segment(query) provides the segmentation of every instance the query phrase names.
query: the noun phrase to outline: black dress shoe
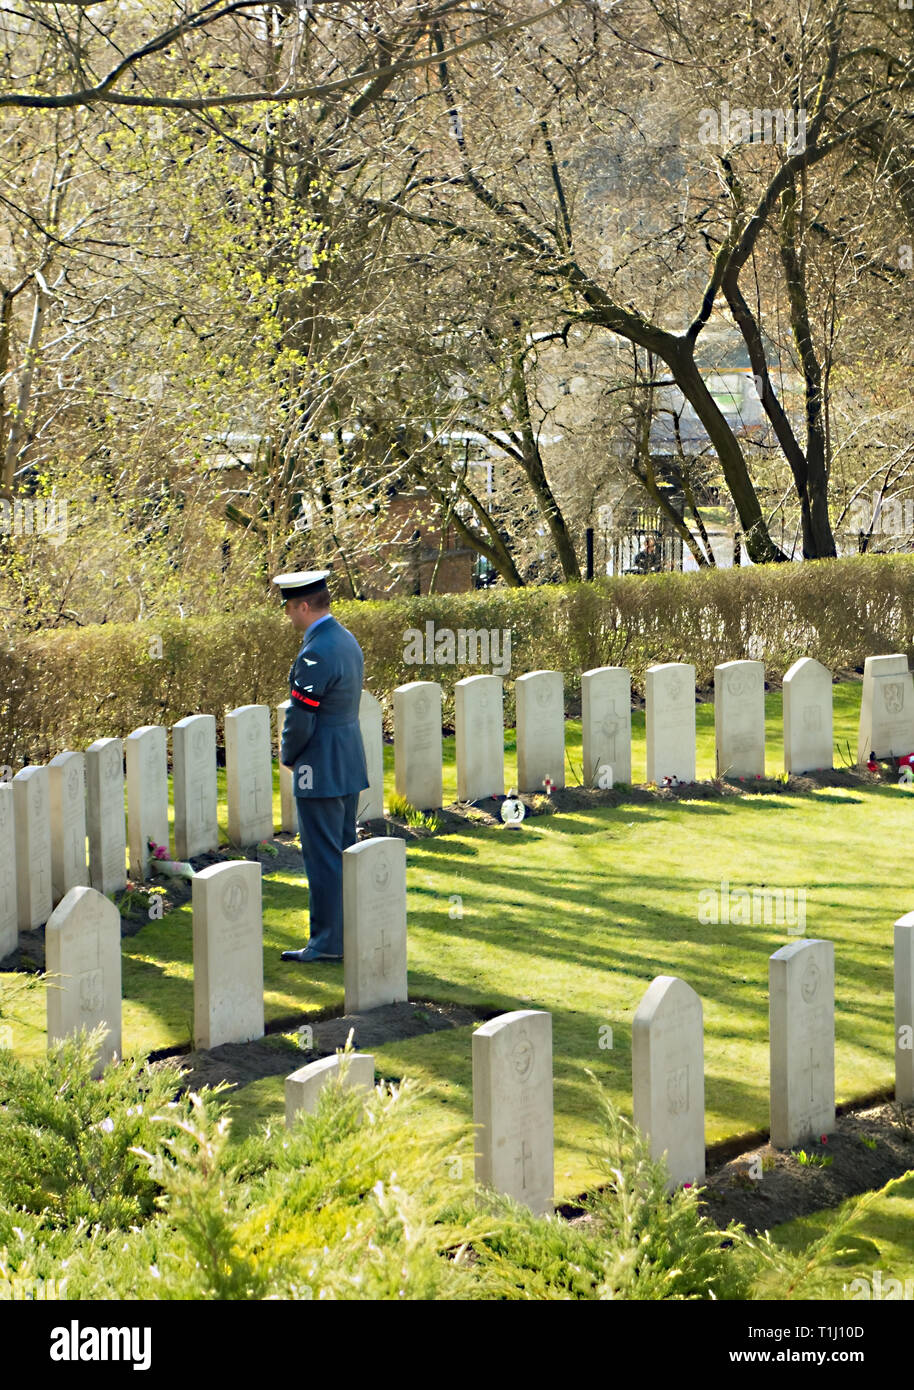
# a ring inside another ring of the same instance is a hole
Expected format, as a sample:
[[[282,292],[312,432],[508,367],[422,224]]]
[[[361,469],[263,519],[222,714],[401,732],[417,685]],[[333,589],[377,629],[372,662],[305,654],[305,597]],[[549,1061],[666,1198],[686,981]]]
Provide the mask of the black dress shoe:
[[[342,955],[333,955],[315,952],[310,945],[298,950],[289,950],[281,952],[281,960],[300,963],[323,962],[342,962]]]

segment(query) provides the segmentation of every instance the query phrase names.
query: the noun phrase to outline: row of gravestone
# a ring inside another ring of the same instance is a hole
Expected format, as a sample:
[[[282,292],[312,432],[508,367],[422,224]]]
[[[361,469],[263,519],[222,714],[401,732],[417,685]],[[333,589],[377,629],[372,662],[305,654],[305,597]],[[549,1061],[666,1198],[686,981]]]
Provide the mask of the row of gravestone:
[[[118,892],[126,886],[128,847],[130,875],[138,882],[148,877],[151,856],[149,842],[169,848],[169,802],[166,728],[152,725],[136,729],[125,738],[99,738],[84,752],[64,751],[44,766],[27,766],[0,787],[0,960],[17,947],[18,933],[39,927],[71,888],[90,885],[103,894]],[[228,838],[233,845],[245,846],[273,836],[273,774],[269,706],[247,705],[225,713]],[[212,715],[199,714],[178,721],[172,728],[172,751],[175,855],[183,861],[218,848],[216,722]],[[279,708],[280,731],[285,706]],[[125,760],[127,813],[125,822]]]
[[[696,775],[695,667],[686,663],[665,663],[646,671],[646,773],[648,783],[693,782]],[[458,799],[467,802],[504,793],[503,691],[501,677],[481,674],[455,684],[455,720]],[[714,672],[716,765],[718,776],[748,777],[765,775],[765,669],[762,662],[743,660],[719,664]],[[581,674],[583,783],[591,788],[631,782],[631,681],[627,668],[602,667]],[[435,682],[416,681],[394,691],[396,791],[417,808],[432,809],[442,806],[441,687]],[[518,791],[537,792],[547,781],[559,789],[565,785],[563,675],[558,671],[534,671],[518,677],[515,684]],[[833,705],[831,672],[812,658],[802,658],[790,668],[783,680],[784,766],[793,775],[833,767]],[[914,752],[914,681],[904,654],[867,658],[865,665],[858,748],[859,761]]]
[[[525,1010],[503,1015],[477,1029],[472,1038],[473,1102],[477,1183],[497,1189],[541,1214],[552,1210],[554,1178],[551,1014],[545,1011]],[[834,1057],[834,952],[832,942],[811,940],[789,944],[772,954],[769,964],[770,1076],[770,1138],[774,1147],[789,1148],[811,1137],[835,1131]],[[633,1122],[648,1136],[653,1157],[666,1156],[670,1187],[701,1182],[705,1175],[704,1057],[702,1003],[695,991],[681,979],[661,975],[652,982],[634,1015],[632,1033]],[[914,914],[908,914],[895,925],[896,1099],[903,1104],[914,1104]],[[286,1079],[286,1123],[291,1126],[299,1110],[314,1110],[321,1087],[344,1066],[347,1085],[373,1086],[374,1058],[361,1055],[346,1062],[339,1056],[308,1065]]]
[[[477,1179],[543,1212],[551,1207],[553,1178],[551,1015],[528,1009],[483,1024],[473,1035],[474,1121],[478,1128]],[[776,950],[769,963],[771,1143],[785,1148],[834,1129],[834,950],[831,942],[808,939]],[[653,1154],[666,1153],[672,1184],[701,1181],[705,1162],[704,1057],[702,1003],[694,990],[679,978],[660,976],[647,988],[631,1027],[634,1121],[649,1136]],[[203,1049],[258,1038],[264,1034],[263,943],[260,864],[235,862],[205,868],[193,882],[194,1040]],[[98,1068],[121,1050],[121,947],[119,914],[111,901],[90,887],[72,888],[51,915],[46,928],[48,1043],[101,1024],[109,1030]],[[380,836],[343,851],[345,1012],[355,1013],[407,1000],[406,885],[405,841]],[[905,1105],[914,1101],[914,912],[895,924],[895,1028],[896,1098]],[[287,1081],[287,1119],[334,1071],[325,1058],[316,1071],[306,1067]],[[368,1078],[368,1063],[363,1059],[351,1074],[354,1082]]]
[[[149,842],[169,847],[167,736],[164,726],[143,726],[126,737],[98,739],[85,753],[64,751],[44,767],[27,767],[0,788],[0,959],[15,949],[19,931],[39,927],[71,887],[89,884],[105,895],[125,887],[127,846],[131,876],[140,882],[149,874]],[[225,720],[228,838],[241,847],[273,836],[270,706],[249,704],[227,712]],[[203,713],[179,720],[172,729],[175,854],[182,861],[218,847],[215,718]],[[456,682],[456,751],[459,800],[469,802],[504,793],[503,687],[499,675],[479,675]],[[695,780],[695,670],[690,664],[670,663],[649,668],[646,679],[647,781]],[[394,691],[396,789],[412,805],[428,810],[442,806],[441,686],[419,680]],[[591,787],[631,781],[631,684],[626,668],[602,667],[582,674],[583,778]],[[764,774],[764,668],[761,662],[736,661],[715,668],[715,726],[718,775],[749,777]],[[565,785],[563,673],[537,670],[516,681],[518,790]],[[833,766],[832,679],[826,668],[804,657],[784,676],[783,701],[785,770],[794,774]],[[914,681],[903,654],[866,659],[857,756],[887,756],[914,751]],[[383,816],[383,753],[380,703],[363,690],[359,714],[370,784],[359,799],[359,820]],[[281,829],[296,830],[293,773],[280,766]],[[124,816],[124,756],[126,751],[127,821]],[[277,708],[279,734],[288,701]],[[307,778],[311,769],[300,765],[295,776]]]
[[[476,1132],[475,1180],[510,1196],[540,1214],[552,1211],[554,1178],[553,1151],[553,1089],[551,1016],[547,1011],[525,1010],[503,1015],[477,1029],[472,1038],[473,1109]],[[783,1150],[835,1130],[834,946],[830,941],[808,940],[781,947],[769,959],[770,1141]],[[703,1010],[699,995],[680,978],[659,975],[647,989],[632,1021],[633,1119],[648,1139],[653,1158],[666,1157],[670,1187],[701,1183],[705,1175],[705,1128]],[[895,1095],[900,1104],[914,1104],[914,912],[895,924]],[[286,1124],[291,1125],[300,1110],[314,1111],[320,1089],[344,1067],[346,1084],[370,1088],[374,1083],[374,1059],[364,1055],[344,1060],[339,1054],[304,1067],[286,1079]]]
[[[810,1138],[835,1132],[835,967],[833,942],[812,939],[793,942],[775,951],[769,959],[770,1140],[774,1147],[788,1149]],[[705,1172],[704,1072],[702,1002],[694,990],[679,978],[663,976],[654,979],[634,1016],[632,1031],[633,1110],[636,1124],[650,1137],[653,1156],[666,1153],[672,1184],[700,1182]],[[914,1105],[914,916],[913,912],[896,921],[894,933],[895,1096],[899,1104]]]
[[[192,891],[193,939],[194,1040],[200,1049],[250,1041],[264,1035],[264,992],[261,864],[236,861],[211,866],[194,875]],[[121,944],[120,915],[111,900],[89,886],[71,887],[45,924],[48,1046],[81,1030],[103,1025],[109,1031],[99,1059],[99,1069],[122,1051]],[[405,841],[392,836],[368,839],[343,852],[345,1012],[355,1013],[407,1000],[406,893]]]

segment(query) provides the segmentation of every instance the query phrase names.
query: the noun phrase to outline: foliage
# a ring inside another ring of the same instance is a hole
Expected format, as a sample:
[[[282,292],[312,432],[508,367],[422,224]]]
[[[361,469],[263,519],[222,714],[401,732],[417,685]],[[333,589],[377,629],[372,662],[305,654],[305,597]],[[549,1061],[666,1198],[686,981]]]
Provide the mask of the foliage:
[[[562,669],[569,701],[580,695],[580,672],[602,665],[627,665],[638,689],[648,665],[665,661],[692,661],[699,685],[711,685],[715,664],[738,658],[764,659],[769,678],[781,676],[799,656],[811,655],[832,669],[861,668],[866,656],[885,651],[914,652],[914,558],[902,556],[859,556],[840,561],[600,580],[593,583],[334,605],[339,619],[354,632],[363,648],[370,689],[390,708],[393,689],[402,682],[405,633],[429,620],[452,629],[503,629],[511,633],[511,676],[533,669]],[[296,639],[282,613],[265,606],[236,614],[85,628],[77,632],[33,633],[0,653],[0,726],[7,730],[7,761],[41,760],[104,735],[123,736],[143,723],[171,723],[193,710],[213,710],[221,733],[223,712],[241,702],[275,703],[285,696]],[[413,667],[414,679],[444,680],[444,719],[453,720],[455,682],[479,668],[457,664]],[[514,719],[513,689],[506,690],[506,718]]]
[[[55,1045],[38,1065],[25,1065],[9,1050],[0,1051],[0,1193],[3,1203],[34,1214],[49,1226],[71,1227],[81,1222],[113,1228],[125,1227],[151,1213],[158,1188],[147,1168],[132,1152],[136,1145],[158,1140],[150,1115],[168,1106],[180,1111],[173,1099],[178,1084],[175,1072],[154,1072],[141,1062],[123,1061],[106,1068],[100,1081],[93,1080],[92,1071],[105,1030],[99,1029]]]
[[[474,1191],[460,1177],[471,1153],[458,1126],[430,1133],[420,1120],[421,1087],[411,1080],[378,1086],[370,1094],[336,1080],[323,1088],[314,1114],[300,1113],[290,1129],[268,1126],[239,1145],[229,1147],[229,1113],[219,1089],[172,1100],[177,1080],[133,1064],[113,1063],[96,1082],[90,1075],[101,1033],[58,1046],[41,1065],[28,1068],[2,1057],[0,1123],[0,1280],[53,1280],[67,1298],[424,1300],[431,1299],[687,1299],[813,1296],[846,1244],[848,1225],[876,1194],[852,1202],[820,1241],[799,1256],[731,1225],[721,1232],[701,1212],[697,1187],[670,1187],[665,1162],[651,1158],[648,1141],[618,1112],[591,1074],[605,1135],[600,1162],[606,1180],[585,1196],[583,1220],[539,1217],[500,1194]]]
[[[833,1163],[833,1156],[809,1152],[805,1150],[801,1149],[796,1152],[796,1158],[801,1166],[823,1168],[829,1166]]]
[[[586,1224],[571,1226],[561,1222],[537,1220],[529,1212],[503,1200],[495,1203],[503,1219],[500,1228],[475,1246],[490,1295],[531,1298],[670,1299],[744,1298],[747,1278],[734,1266],[729,1250],[737,1229],[731,1224],[724,1233],[699,1211],[699,1188],[678,1185],[668,1192],[669,1177],[665,1162],[651,1158],[649,1141],[615,1107],[590,1072],[597,1093],[605,1136],[605,1150],[598,1161],[607,1181],[585,1197]]]
[[[750,1274],[750,1296],[754,1299],[786,1301],[831,1296],[830,1283],[834,1266],[859,1255],[859,1239],[852,1234],[851,1227],[880,1201],[881,1191],[871,1191],[850,1200],[836,1213],[830,1214],[829,1224],[823,1235],[803,1250],[794,1252],[773,1241],[767,1232],[763,1236],[753,1237],[740,1230],[735,1237],[736,1263]]]

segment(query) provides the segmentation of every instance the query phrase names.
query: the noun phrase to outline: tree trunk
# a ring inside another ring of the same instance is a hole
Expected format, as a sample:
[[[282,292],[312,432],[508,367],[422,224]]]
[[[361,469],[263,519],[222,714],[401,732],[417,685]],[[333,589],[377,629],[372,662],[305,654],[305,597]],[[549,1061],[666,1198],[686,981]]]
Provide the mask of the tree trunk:
[[[16,459],[24,433],[25,419],[29,405],[49,294],[42,280],[36,278],[36,295],[32,323],[23,363],[16,403],[12,410],[3,464],[3,488],[14,488]]]
[[[762,406],[769,420],[793,475],[796,494],[800,504],[804,559],[816,558],[816,548],[813,531],[808,486],[807,460],[785,412],[772,387],[760,328],[737,282],[737,271],[725,278],[724,289],[728,304],[746,345]]]
[[[695,411],[708,434],[720,462],[729,491],[737,511],[748,554],[755,564],[785,561],[786,557],[771,539],[738,441],[712,396],[695,363],[692,346],[682,338],[674,338],[670,334],[670,342],[658,353],[667,363],[678,386]]]
[[[532,421],[524,364],[524,357],[521,351],[515,355],[512,374],[512,391],[518,411],[522,437],[522,448],[516,454],[532,489],[536,503],[549,528],[565,581],[581,581],[580,567],[564,517],[547,479]]]
[[[5,381],[9,366],[10,342],[12,321],[13,295],[9,290],[3,289],[0,299],[0,456],[3,460],[2,473],[0,477],[0,494],[10,499],[13,494],[13,486],[12,473],[6,467],[6,450],[7,430]]]
[[[792,185],[782,194],[782,209],[780,251],[786,278],[793,333],[800,359],[804,378],[807,434],[806,455],[811,542],[815,553],[808,558],[835,558],[837,551],[828,511],[828,485],[826,459],[821,367],[815,351],[809,315],[804,262],[797,244],[796,188]]]

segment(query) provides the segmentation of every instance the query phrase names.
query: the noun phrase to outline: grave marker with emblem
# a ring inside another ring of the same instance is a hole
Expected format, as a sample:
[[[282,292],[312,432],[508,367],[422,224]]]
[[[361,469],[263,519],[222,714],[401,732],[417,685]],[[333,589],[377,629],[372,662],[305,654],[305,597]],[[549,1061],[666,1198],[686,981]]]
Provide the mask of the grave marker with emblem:
[[[70,889],[48,920],[45,929],[46,963],[49,979],[47,993],[47,1022],[48,1046],[76,1033],[82,1028],[89,1030],[103,1024],[108,1030],[95,1069],[95,1076],[116,1056],[121,1056],[121,924],[119,911],[110,900],[90,886],[77,886]]]
[[[272,762],[269,706],[250,704],[227,712],[225,717],[227,818],[228,839],[233,846],[243,847],[256,844],[273,837],[273,805]]]
[[[504,794],[504,739],[503,684],[501,677],[489,674],[481,674],[462,679],[455,684],[455,731],[458,801],[469,802]]]
[[[214,716],[200,713],[177,721],[172,728],[175,850],[178,861],[187,861],[196,856],[218,848],[219,840],[217,812],[216,725]]]
[[[475,1176],[477,1183],[510,1196],[539,1215],[552,1213],[554,1188],[552,1034],[551,1014],[538,1010],[520,1010],[501,1015],[478,1028],[472,1036],[473,1109],[476,1132]]]
[[[48,769],[43,766],[29,766],[17,773],[12,781],[13,793],[16,857],[16,878],[19,931],[29,931],[46,922],[52,912],[51,831]]]
[[[772,1146],[787,1149],[806,1139],[833,1132],[835,1125],[834,1047],[834,948],[831,942],[813,939],[791,943],[772,954],[769,961],[770,1069],[770,1121]]]
[[[878,759],[899,756],[914,752],[914,676],[909,672],[907,656],[902,654],[869,657],[865,659],[857,754],[858,764],[866,764],[871,753]]]
[[[585,671],[581,677],[583,777],[585,786],[607,789],[616,783],[631,784],[631,677],[626,668],[608,666]]]
[[[632,1067],[634,1122],[650,1139],[651,1156],[657,1158],[666,1152],[671,1189],[681,1184],[701,1182],[705,1173],[705,1138],[703,1012],[700,998],[688,984],[676,977],[658,975],[647,989],[634,1015],[632,1029]]]
[[[537,670],[518,677],[515,683],[518,790],[522,792],[540,792],[546,778],[550,779],[554,788],[561,789],[565,787],[564,711],[563,676],[561,671]]]
[[[194,1035],[196,1047],[211,1048],[227,1043],[246,1042],[264,1036],[262,893],[262,876],[259,862],[236,862],[212,865],[196,874],[192,881],[194,985]]]
[[[55,756],[48,765],[51,824],[51,855],[52,895],[55,903],[61,901],[71,887],[89,885],[89,878],[86,853],[85,755],[80,752],[67,751]]]
[[[719,664],[714,670],[716,771],[718,777],[763,777],[765,770],[765,664],[757,661],[741,660]]]
[[[343,851],[344,982],[345,1012],[354,1013],[407,1000],[406,842],[397,837],[373,837]]]
[[[131,877],[138,881],[144,881],[149,876],[151,854],[148,841],[169,849],[167,755],[167,738],[164,726],[140,726],[129,734],[125,742],[126,750],[129,856]]]
[[[696,768],[695,667],[687,663],[667,663],[648,667],[645,680],[646,700],[646,774],[648,782],[660,785],[667,779],[688,783],[695,782]]]
[[[382,818],[384,814],[384,780],[382,707],[377,698],[364,688],[360,695],[359,718],[369,784],[360,794],[357,809],[357,821],[362,822]]]
[[[439,809],[443,803],[442,736],[441,730],[442,692],[439,684],[427,681],[414,681],[394,689],[394,747],[396,792],[419,810]]]
[[[126,885],[126,846],[127,842],[124,800],[124,747],[120,738],[103,738],[92,743],[86,752],[87,819],[91,887],[104,894],[122,891]]]
[[[783,678],[784,766],[788,774],[799,775],[805,772],[830,769],[833,765],[833,697],[831,672],[817,661],[804,657],[795,662]]]

